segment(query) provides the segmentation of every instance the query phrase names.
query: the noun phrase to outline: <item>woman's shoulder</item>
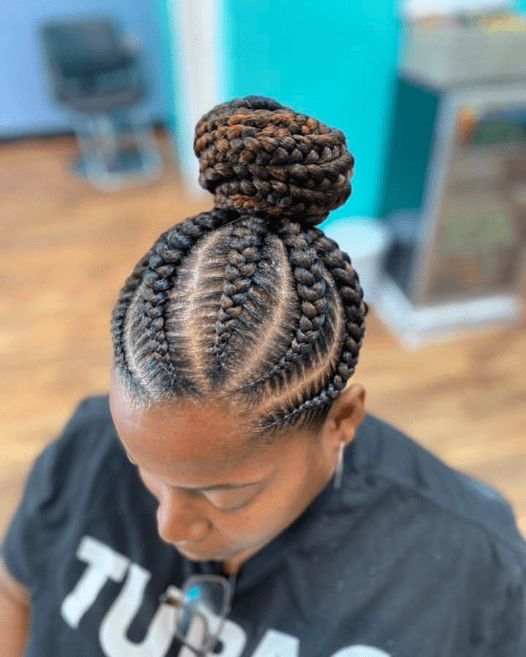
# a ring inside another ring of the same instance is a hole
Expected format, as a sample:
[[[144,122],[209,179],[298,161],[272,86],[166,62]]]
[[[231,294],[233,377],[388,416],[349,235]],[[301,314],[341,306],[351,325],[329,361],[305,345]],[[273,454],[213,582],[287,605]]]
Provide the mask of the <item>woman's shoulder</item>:
[[[83,452],[91,454],[93,449],[111,449],[120,445],[112,419],[109,403],[109,396],[107,395],[88,396],[79,401],[57,437],[47,446],[47,450],[53,451],[57,454],[64,451],[68,451],[71,457],[72,452],[79,453]]]
[[[85,398],[79,403],[57,438],[47,444],[34,461],[25,485],[21,501],[10,523],[2,548],[4,558],[10,570],[17,579],[27,585],[35,580],[34,576],[40,566],[44,567],[47,559],[67,527],[80,523],[95,506],[94,502],[100,501],[98,507],[102,509],[104,500],[110,496],[107,490],[112,480],[116,465],[124,471],[127,461],[119,442],[111,418],[107,396]]]
[[[79,402],[58,436],[46,446],[36,461],[37,466],[48,473],[54,472],[53,478],[55,482],[67,479],[73,481],[77,479],[77,474],[83,473],[85,478],[88,463],[96,463],[100,464],[116,451],[122,451],[113,423],[110,411],[108,395],[86,397]]]
[[[113,424],[107,395],[88,397],[79,402],[57,437],[45,446],[33,463],[25,487],[22,501],[17,515],[45,527],[60,526],[75,508],[75,517],[85,507],[92,505],[93,500],[101,498],[114,480],[116,470],[121,478],[133,470],[124,453]]]
[[[488,536],[520,553],[526,564],[526,543],[517,528],[514,513],[508,500],[495,489],[450,466],[415,438],[377,415],[369,413],[358,430],[349,458],[349,469],[368,479],[372,487],[389,486],[403,494],[419,500],[432,513],[448,517],[451,525],[477,527]]]
[[[112,421],[109,403],[109,394],[99,395],[88,396],[79,401],[77,405],[66,424],[66,429],[77,429],[82,428],[87,429],[95,423],[97,426],[112,425]]]

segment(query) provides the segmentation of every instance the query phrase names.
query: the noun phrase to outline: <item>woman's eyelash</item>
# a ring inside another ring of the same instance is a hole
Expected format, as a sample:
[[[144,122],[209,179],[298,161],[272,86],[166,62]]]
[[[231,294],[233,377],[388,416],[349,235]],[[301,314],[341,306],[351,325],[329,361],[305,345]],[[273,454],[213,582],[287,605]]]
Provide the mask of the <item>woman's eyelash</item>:
[[[224,511],[233,511],[241,509],[249,504],[252,500],[253,499],[246,501],[245,501],[239,504],[232,506],[224,508],[221,509]]]
[[[255,500],[257,496],[257,493],[250,498],[234,505],[227,506],[223,506],[216,504],[212,501],[208,500],[211,504],[217,508],[222,511],[228,512],[232,511],[232,512],[243,508],[247,506]]]

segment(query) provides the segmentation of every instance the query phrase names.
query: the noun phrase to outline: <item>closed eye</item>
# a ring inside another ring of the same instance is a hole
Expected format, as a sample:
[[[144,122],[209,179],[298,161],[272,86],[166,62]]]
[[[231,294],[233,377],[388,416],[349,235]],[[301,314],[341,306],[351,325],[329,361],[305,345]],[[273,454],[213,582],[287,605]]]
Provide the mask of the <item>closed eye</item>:
[[[209,502],[215,506],[215,507],[224,511],[235,511],[244,508],[254,501],[261,491],[261,486],[256,491],[252,490],[248,492],[245,490],[241,491],[237,490],[210,492],[203,492],[203,494]]]

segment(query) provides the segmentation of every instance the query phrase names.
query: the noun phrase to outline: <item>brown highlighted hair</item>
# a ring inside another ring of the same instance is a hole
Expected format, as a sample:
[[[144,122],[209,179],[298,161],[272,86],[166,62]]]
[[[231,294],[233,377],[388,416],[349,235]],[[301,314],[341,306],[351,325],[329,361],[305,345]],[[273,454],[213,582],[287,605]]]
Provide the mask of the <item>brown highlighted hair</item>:
[[[217,106],[197,123],[194,146],[200,162],[200,184],[214,194],[214,209],[190,218],[164,232],[135,268],[122,289],[112,317],[114,365],[138,403],[147,405],[214,399],[235,405],[236,411],[255,417],[253,433],[271,435],[292,426],[321,426],[330,407],[354,372],[362,343],[368,309],[358,278],[348,256],[316,226],[350,197],[354,158],[348,151],[343,133],[267,98],[252,96]]]

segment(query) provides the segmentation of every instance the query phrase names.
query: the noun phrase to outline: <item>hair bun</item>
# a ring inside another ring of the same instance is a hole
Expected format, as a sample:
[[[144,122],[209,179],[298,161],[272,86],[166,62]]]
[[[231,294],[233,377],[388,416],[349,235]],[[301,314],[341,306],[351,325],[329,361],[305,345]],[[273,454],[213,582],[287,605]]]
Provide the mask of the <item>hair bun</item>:
[[[329,127],[315,119],[296,112],[271,99],[257,96],[250,96],[216,106],[199,121],[196,127],[194,150],[200,162],[199,184],[215,195],[215,207],[251,214],[266,214],[272,217],[293,219],[307,225],[315,225],[322,222],[332,210],[342,205],[351,194],[350,180],[353,174],[354,158],[348,151],[344,134],[340,131]]]

